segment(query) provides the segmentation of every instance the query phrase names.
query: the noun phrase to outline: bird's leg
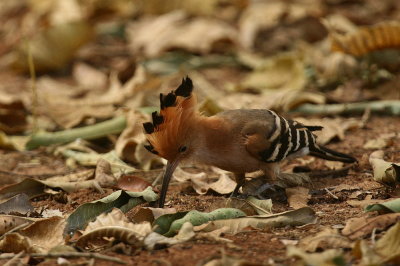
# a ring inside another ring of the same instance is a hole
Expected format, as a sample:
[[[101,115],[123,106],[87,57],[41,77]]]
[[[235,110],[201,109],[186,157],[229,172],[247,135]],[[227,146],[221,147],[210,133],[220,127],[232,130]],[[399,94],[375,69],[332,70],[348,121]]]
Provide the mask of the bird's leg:
[[[238,195],[239,189],[244,185],[245,181],[245,173],[234,173],[235,179],[235,180],[237,184],[235,188],[230,197],[237,197]]]
[[[265,197],[261,195],[268,190],[272,192],[276,192],[275,185],[271,183],[268,182],[271,181],[276,181],[277,177],[278,176],[280,171],[279,164],[271,164],[270,167],[263,169],[263,171],[265,175],[265,183],[260,186],[253,194],[259,198],[264,199]]]

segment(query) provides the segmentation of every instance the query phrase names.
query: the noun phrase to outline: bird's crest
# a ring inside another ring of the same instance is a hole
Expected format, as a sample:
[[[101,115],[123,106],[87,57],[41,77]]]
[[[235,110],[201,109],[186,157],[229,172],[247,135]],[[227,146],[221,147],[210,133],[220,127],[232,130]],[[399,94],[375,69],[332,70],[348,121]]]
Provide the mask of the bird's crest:
[[[196,114],[196,97],[192,94],[193,86],[192,80],[187,77],[182,80],[181,85],[175,90],[165,95],[160,94],[160,112],[152,112],[152,122],[143,123],[143,125],[149,145],[145,146],[149,151],[162,157],[168,160],[175,158],[179,151],[179,149],[182,144],[180,142],[187,132],[189,120]]]

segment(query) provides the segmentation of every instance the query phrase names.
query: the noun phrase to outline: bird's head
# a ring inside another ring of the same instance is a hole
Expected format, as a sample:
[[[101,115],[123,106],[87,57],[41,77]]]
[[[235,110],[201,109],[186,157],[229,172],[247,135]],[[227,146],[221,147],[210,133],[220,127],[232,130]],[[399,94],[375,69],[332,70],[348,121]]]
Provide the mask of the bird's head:
[[[159,206],[163,207],[169,182],[175,169],[181,160],[188,158],[192,152],[192,146],[196,133],[193,129],[196,119],[199,116],[196,105],[196,96],[192,94],[193,84],[190,78],[186,77],[182,81],[181,85],[176,89],[165,95],[160,94],[160,113],[156,112],[152,113],[152,122],[148,122],[143,124],[146,136],[149,144],[145,146],[149,151],[160,156],[169,161],[164,175],[162,188],[159,202]]]

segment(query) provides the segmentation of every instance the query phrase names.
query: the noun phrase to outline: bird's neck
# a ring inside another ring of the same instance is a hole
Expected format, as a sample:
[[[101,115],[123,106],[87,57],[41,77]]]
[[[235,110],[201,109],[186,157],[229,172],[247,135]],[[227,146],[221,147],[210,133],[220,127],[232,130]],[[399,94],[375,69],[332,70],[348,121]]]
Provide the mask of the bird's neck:
[[[213,164],[212,162],[218,157],[229,150],[229,143],[233,143],[229,139],[232,134],[229,134],[229,127],[224,120],[216,116],[208,117],[203,116],[199,116],[193,120],[192,131],[194,136],[193,147],[194,151],[192,155],[192,159],[206,164]]]

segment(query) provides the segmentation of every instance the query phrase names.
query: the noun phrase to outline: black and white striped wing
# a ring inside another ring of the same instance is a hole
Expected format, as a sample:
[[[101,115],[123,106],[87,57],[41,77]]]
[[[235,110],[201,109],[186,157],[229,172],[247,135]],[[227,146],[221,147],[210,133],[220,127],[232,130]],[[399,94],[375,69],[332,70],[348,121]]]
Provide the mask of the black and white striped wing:
[[[302,124],[292,120],[288,120],[278,115],[272,111],[268,111],[274,118],[274,124],[272,129],[267,136],[266,136],[270,144],[269,148],[264,150],[259,153],[262,160],[266,162],[279,162],[290,156],[298,153],[307,154],[309,150],[313,150],[316,146],[316,138],[307,127]],[[319,127],[312,127],[312,130],[319,130]]]

